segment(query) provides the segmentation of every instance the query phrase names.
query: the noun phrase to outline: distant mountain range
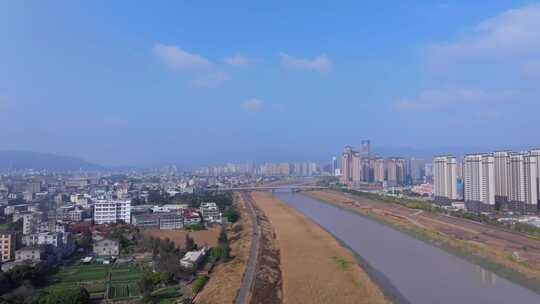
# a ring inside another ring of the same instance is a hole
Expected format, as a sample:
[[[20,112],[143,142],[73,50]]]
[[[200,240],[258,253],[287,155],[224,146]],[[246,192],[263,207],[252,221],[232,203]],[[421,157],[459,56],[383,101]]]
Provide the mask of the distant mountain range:
[[[105,168],[99,165],[91,163],[79,158],[59,155],[49,153],[45,153],[22,151],[0,151],[0,171],[28,169],[58,171],[74,171],[78,170],[91,171],[95,171],[104,170]]]

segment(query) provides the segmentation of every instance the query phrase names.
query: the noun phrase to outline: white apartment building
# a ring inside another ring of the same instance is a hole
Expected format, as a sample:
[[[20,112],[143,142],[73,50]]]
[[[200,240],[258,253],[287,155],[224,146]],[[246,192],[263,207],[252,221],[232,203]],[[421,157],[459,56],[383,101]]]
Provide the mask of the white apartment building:
[[[352,147],[348,146],[346,146],[342,154],[341,159],[341,182],[346,185],[352,182],[352,175],[353,167],[352,163],[353,153]]]
[[[489,205],[495,205],[495,161],[494,156],[487,154],[474,154],[465,156],[464,161],[464,198],[466,202],[480,202]]]
[[[495,163],[494,167],[495,173],[495,195],[497,201],[508,201],[508,196],[509,186],[508,179],[510,160],[510,151],[496,151],[494,154],[494,159]]]
[[[353,183],[357,183],[361,182],[362,178],[362,173],[361,154],[357,152],[354,152],[352,156],[352,170],[351,175],[352,173],[352,179]]]
[[[43,232],[39,233],[27,235],[22,238],[22,243],[26,246],[51,245],[57,248],[62,248],[64,245],[64,234],[60,232]]]
[[[40,223],[41,221],[42,213],[40,212],[32,212],[28,211],[26,212],[15,212],[13,215],[13,219],[12,217],[13,222],[17,222],[20,219],[24,220],[23,221],[23,234],[26,235],[38,232]]]
[[[536,156],[533,156],[528,153],[511,153],[509,159],[509,167],[508,182],[509,186],[508,191],[508,195],[509,201],[516,202],[522,202],[526,204],[537,204],[538,193],[537,186],[537,169]]]
[[[221,223],[222,221],[222,216],[220,211],[216,203],[212,202],[208,202],[206,203],[202,203],[200,206],[200,211],[204,221],[210,223]]]
[[[121,220],[128,224],[131,223],[131,201],[129,200],[122,201],[116,200],[117,201],[107,200],[100,200],[94,203],[94,220],[95,224],[115,223],[119,220]]]
[[[530,157],[534,158],[536,163],[536,179],[537,199],[540,204],[540,149],[533,149],[529,151]]]
[[[434,189],[434,196],[437,198],[446,198],[452,200],[458,199],[457,190],[457,182],[456,167],[457,165],[456,158],[452,156],[436,156],[433,160],[433,167]]]
[[[374,171],[373,169],[374,181],[376,182],[383,183],[385,179],[385,163],[383,158],[376,158],[374,162]]]

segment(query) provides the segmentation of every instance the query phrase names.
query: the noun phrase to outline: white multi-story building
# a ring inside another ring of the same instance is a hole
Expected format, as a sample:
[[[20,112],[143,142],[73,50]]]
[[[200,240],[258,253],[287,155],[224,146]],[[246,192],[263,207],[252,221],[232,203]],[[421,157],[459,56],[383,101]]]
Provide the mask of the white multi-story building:
[[[509,159],[511,151],[497,151],[494,153],[494,157],[495,165],[494,163],[495,177],[495,191],[496,201],[500,202],[504,202],[508,201],[508,195],[509,187],[508,178],[510,161]]]
[[[41,221],[42,213],[40,212],[32,212],[28,211],[26,212],[15,212],[13,215],[13,219],[12,217],[13,222],[17,222],[20,219],[24,220],[23,221],[23,234],[26,235],[38,232],[40,223]]]
[[[212,202],[208,202],[206,203],[201,203],[200,207],[201,217],[202,215],[204,221],[210,223],[221,223],[222,221],[222,216],[220,211],[216,203]]]
[[[471,154],[464,157],[464,196],[465,202],[479,202],[488,205],[495,205],[495,171],[494,156],[487,154]]]
[[[22,238],[23,245],[29,246],[46,245],[51,245],[57,248],[60,248],[64,246],[64,240],[63,238],[64,234],[60,232],[43,232],[39,233],[27,235]]]
[[[129,224],[131,221],[131,201],[129,200],[121,201],[105,200],[101,200],[94,203],[94,220],[95,224],[115,223],[120,220],[124,222]]]
[[[357,152],[354,152],[352,156],[352,182],[356,184],[361,182],[362,178],[362,173],[361,154]]]
[[[458,198],[457,191],[456,158],[452,156],[436,156],[433,160],[433,167],[434,189],[434,196],[437,198],[445,198],[450,200],[454,200]]]
[[[509,183],[508,196],[510,202],[522,202],[526,204],[537,204],[537,197],[538,193],[537,188],[537,168],[536,157],[531,155],[528,153],[511,153],[509,160],[509,164],[508,185]]]
[[[379,183],[383,183],[385,179],[385,163],[383,158],[376,158],[374,162],[373,177],[374,181]]]
[[[530,153],[530,157],[534,158],[536,163],[536,178],[537,198],[539,206],[540,204],[540,149],[533,149],[528,153]]]
[[[353,154],[354,152],[350,146],[346,146],[342,154],[341,159],[341,181],[342,183],[347,185],[352,182],[353,160]]]

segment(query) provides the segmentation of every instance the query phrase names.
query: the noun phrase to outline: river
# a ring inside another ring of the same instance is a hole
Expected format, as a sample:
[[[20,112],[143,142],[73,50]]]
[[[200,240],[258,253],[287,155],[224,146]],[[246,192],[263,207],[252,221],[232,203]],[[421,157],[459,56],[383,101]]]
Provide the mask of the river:
[[[288,192],[276,192],[275,195],[288,205],[317,223],[354,251],[367,266],[368,272],[375,282],[397,303],[433,304],[460,303],[492,304],[497,303],[540,303],[540,295],[507,280],[466,260],[457,257],[397,230],[366,217],[337,207],[298,193]]]

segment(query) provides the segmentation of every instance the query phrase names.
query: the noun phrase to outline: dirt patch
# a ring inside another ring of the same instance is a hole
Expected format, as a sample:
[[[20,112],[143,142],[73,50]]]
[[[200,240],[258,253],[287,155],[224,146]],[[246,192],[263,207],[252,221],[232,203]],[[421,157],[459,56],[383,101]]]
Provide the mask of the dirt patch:
[[[227,230],[227,234],[230,242],[232,260],[226,263],[218,263],[211,274],[210,279],[203,289],[197,296],[195,303],[203,304],[218,303],[234,303],[249,256],[249,252],[252,234],[252,224],[241,195],[234,193],[234,204],[240,212],[240,220]]]
[[[141,230],[141,231],[144,236],[157,238],[164,239],[168,238],[175,243],[176,247],[180,247],[184,246],[186,236],[188,233],[192,239],[196,242],[198,246],[215,246],[217,243],[217,238],[219,234],[220,230],[220,226],[217,225],[206,230],[194,231],[190,231],[182,229],[174,230],[145,229]]]
[[[269,193],[258,192],[252,194],[257,207],[264,212],[275,231],[280,254],[281,270],[283,281],[283,303],[310,303],[314,304],[323,303],[385,303],[384,295],[355,261],[354,255],[322,228],[287,206]]]

